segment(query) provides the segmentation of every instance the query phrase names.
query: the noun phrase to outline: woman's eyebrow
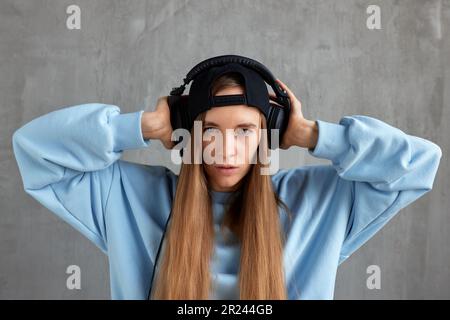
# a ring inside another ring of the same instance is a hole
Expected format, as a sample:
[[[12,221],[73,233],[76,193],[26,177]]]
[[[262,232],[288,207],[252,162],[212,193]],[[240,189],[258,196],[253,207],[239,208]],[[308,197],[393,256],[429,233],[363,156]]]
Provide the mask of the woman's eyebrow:
[[[237,125],[236,127],[257,127],[257,125],[251,122],[245,122]],[[208,126],[208,125],[217,127],[221,127],[219,125],[213,122],[209,121],[205,121],[204,126]]]
[[[238,127],[257,127],[257,125],[253,123],[249,122],[244,122],[246,123],[242,123],[238,125],[236,126]]]

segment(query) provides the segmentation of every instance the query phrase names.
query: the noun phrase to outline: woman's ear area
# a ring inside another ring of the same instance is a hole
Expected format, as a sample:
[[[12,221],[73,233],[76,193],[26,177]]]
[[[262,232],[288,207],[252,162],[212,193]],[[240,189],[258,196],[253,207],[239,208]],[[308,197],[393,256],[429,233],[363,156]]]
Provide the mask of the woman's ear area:
[[[258,132],[258,144],[262,143],[261,142],[261,138],[263,137],[263,133],[262,129],[266,129],[267,128],[266,123],[266,119],[264,114],[259,110],[259,114],[260,118]]]

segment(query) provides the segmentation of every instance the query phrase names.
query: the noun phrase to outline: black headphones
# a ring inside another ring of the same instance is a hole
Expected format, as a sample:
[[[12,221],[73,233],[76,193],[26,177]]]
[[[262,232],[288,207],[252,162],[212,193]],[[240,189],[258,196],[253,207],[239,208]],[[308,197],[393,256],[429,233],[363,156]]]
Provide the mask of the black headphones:
[[[279,140],[282,141],[282,138],[288,124],[291,107],[289,97],[286,91],[277,83],[275,78],[268,68],[261,63],[253,59],[247,57],[236,55],[222,55],[207,59],[197,64],[191,69],[183,80],[183,84],[172,89],[168,98],[168,103],[170,110],[170,119],[173,130],[180,128],[190,129],[193,122],[192,111],[189,107],[189,95],[182,95],[187,84],[191,81],[195,81],[196,77],[212,68],[234,63],[255,71],[263,80],[271,86],[276,96],[275,100],[278,104],[270,102],[266,115],[267,129],[268,145],[271,150],[277,148],[272,141],[271,136],[271,129],[279,129]]]
[[[281,142],[288,123],[291,107],[289,97],[287,93],[276,81],[276,79],[270,71],[264,65],[257,61],[243,56],[233,55],[223,55],[210,58],[199,63],[191,69],[183,80],[183,84],[172,89],[168,98],[168,103],[170,110],[170,119],[173,131],[179,128],[184,128],[189,129],[193,118],[189,112],[189,95],[182,95],[186,85],[200,74],[207,71],[211,68],[226,65],[232,63],[237,63],[252,70],[256,71],[263,80],[271,86],[276,96],[275,101],[280,104],[269,102],[270,106],[266,116],[267,128],[268,145],[272,150],[274,147],[271,141],[271,129],[278,129],[280,133],[279,138]],[[155,272],[159,256],[168,225],[172,213],[172,209],[166,222],[161,240],[157,251],[149,288],[147,299],[150,299]],[[184,149],[180,149],[181,155]]]

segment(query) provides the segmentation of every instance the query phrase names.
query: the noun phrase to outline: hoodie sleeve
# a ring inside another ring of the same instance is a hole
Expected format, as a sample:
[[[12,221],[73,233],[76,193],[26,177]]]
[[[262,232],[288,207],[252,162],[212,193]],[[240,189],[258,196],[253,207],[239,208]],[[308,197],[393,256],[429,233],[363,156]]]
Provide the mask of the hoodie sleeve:
[[[314,149],[308,149],[309,153],[314,156],[330,160],[338,176],[351,184],[351,208],[342,245],[339,262],[341,263],[385,225],[397,212],[423,195],[431,189],[436,175],[442,154],[440,147],[434,143],[419,137],[409,135],[394,127],[374,118],[361,115],[345,116],[337,123],[316,120],[319,130],[318,140]]]
[[[141,131],[141,117],[144,110],[128,113],[121,113],[118,106],[96,103],[92,103],[68,107],[54,111],[34,119],[15,131],[12,138],[13,150],[22,179],[25,191],[43,205],[83,234],[106,254],[107,246],[104,213],[111,185],[114,168],[113,164],[120,158],[123,150],[147,147],[151,140],[144,140]]]

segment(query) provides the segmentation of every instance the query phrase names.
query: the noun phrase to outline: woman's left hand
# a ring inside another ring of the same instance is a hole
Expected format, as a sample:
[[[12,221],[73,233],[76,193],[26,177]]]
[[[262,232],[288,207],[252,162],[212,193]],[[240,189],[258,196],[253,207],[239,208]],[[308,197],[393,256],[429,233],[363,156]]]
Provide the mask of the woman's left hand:
[[[318,135],[318,130],[317,123],[314,121],[305,119],[302,113],[302,107],[301,103],[287,86],[279,79],[275,79],[287,93],[291,103],[291,110],[287,128],[280,145],[280,149],[287,149],[292,146],[296,146],[313,149],[317,143]],[[276,97],[276,95],[272,93],[268,94],[272,98]]]

